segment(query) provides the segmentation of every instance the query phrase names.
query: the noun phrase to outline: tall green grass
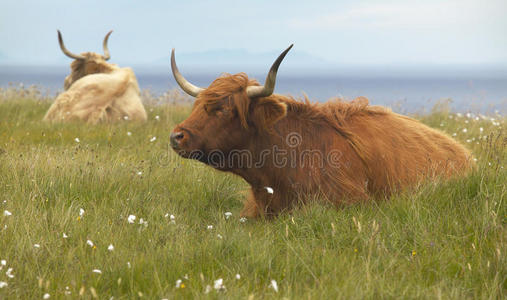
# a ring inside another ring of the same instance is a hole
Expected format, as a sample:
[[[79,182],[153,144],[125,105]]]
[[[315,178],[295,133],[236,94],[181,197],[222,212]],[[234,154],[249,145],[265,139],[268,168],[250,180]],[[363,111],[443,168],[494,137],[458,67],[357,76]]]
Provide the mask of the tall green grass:
[[[453,135],[472,150],[479,168],[467,177],[442,183],[428,183],[414,192],[397,195],[388,201],[359,204],[337,209],[324,204],[312,203],[272,220],[240,220],[239,213],[247,184],[237,177],[215,171],[197,162],[180,159],[168,148],[168,138],[172,128],[189,114],[188,106],[162,105],[149,108],[149,121],[145,124],[123,123],[111,125],[86,126],[78,123],[51,125],[40,122],[50,102],[26,97],[0,100],[0,260],[7,261],[0,271],[0,281],[8,284],[0,289],[0,299],[42,299],[46,293],[51,299],[68,298],[130,299],[142,297],[149,299],[239,298],[332,299],[392,298],[497,299],[506,297],[507,279],[506,243],[507,157],[506,118],[497,116],[456,115],[440,109],[419,118],[425,123]],[[225,289],[215,290],[214,281],[221,278]],[[136,215],[135,224],[128,223],[128,215]],[[225,212],[233,212],[228,219]]]

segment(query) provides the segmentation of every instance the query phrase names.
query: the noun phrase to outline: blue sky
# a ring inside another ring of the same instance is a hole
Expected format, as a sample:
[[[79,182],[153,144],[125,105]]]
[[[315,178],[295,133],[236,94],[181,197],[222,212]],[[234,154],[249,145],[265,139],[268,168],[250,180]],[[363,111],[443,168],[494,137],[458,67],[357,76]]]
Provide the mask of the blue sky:
[[[162,63],[174,46],[180,55],[203,52],[211,55],[218,50],[246,50],[245,56],[280,52],[291,43],[296,43],[292,53],[303,60],[342,65],[376,66],[381,65],[486,65],[507,66],[507,0],[400,1],[298,1],[294,0],[266,1],[222,0],[214,1],[200,1],[64,0],[2,0],[0,7],[0,64],[68,64],[69,60],[58,49],[56,29],[61,30],[68,49],[74,52],[101,51],[101,41],[109,29],[115,30],[110,39],[110,48],[113,62],[135,65]]]

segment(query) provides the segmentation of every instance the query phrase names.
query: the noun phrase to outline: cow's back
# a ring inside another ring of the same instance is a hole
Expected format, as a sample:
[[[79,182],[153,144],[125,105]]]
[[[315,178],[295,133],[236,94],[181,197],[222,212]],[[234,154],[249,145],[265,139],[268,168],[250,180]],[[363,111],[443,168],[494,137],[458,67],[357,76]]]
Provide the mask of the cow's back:
[[[369,184],[368,188],[370,192],[375,193],[390,194],[393,189],[410,185],[429,177],[433,178],[440,177],[448,178],[455,175],[461,175],[467,172],[473,165],[472,156],[466,148],[441,131],[431,128],[411,118],[386,111],[382,113],[360,114],[352,117],[347,127],[351,134],[349,138],[362,158],[368,170]]]
[[[62,92],[56,99],[44,118],[45,121],[81,120],[90,123],[96,123],[104,121],[118,121],[126,116],[131,120],[138,120],[143,121],[147,119],[145,110],[142,104],[136,78],[133,72],[130,68],[120,68],[108,74],[101,73],[88,75],[74,82],[67,91]]]

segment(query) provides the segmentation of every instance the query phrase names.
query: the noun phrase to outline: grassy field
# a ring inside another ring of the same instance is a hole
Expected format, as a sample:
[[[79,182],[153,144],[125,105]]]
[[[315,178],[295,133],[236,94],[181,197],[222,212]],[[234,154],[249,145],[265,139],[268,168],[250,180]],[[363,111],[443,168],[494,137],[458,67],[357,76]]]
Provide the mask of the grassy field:
[[[477,158],[478,169],[468,177],[439,184],[429,183],[411,194],[398,195],[389,201],[352,205],[338,210],[316,202],[273,220],[240,220],[239,213],[247,184],[235,176],[217,172],[199,163],[178,158],[168,146],[168,138],[172,128],[189,114],[189,107],[173,105],[149,107],[149,121],[142,125],[125,122],[113,125],[87,126],[80,124],[44,125],[41,120],[50,103],[32,94],[8,95],[4,93],[0,100],[0,261],[0,299],[84,298],[115,299],[187,299],[202,298],[257,299],[261,298],[300,299],[426,298],[461,299],[466,298],[499,299],[507,297],[507,185],[507,142],[505,117],[450,114],[442,108],[419,118],[425,123],[445,131],[468,146]],[[128,223],[131,215],[135,216],[133,223]]]

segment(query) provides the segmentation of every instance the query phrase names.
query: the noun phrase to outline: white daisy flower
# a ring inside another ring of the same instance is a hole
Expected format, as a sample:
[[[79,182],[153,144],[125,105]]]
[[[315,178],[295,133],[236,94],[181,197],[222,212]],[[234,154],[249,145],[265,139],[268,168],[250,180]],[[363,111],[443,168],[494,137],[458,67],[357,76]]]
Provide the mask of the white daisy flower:
[[[91,240],[87,240],[86,244],[87,244],[91,247],[95,246],[94,245],[94,244]]]
[[[214,289],[217,290],[225,290],[225,285],[223,285],[223,280],[224,279],[220,278],[214,281]]]
[[[270,287],[273,288],[274,291],[277,292],[278,292],[278,286],[276,281],[275,280],[271,280],[271,282]]]
[[[99,269],[93,269],[92,272],[98,274],[102,274],[102,271]]]
[[[63,232],[62,236],[64,239],[68,238],[68,237],[65,232],[64,234]]]
[[[13,268],[8,268],[7,272],[5,274],[8,276],[6,277],[13,278],[14,278],[14,275],[12,274]]]
[[[113,251],[114,249],[114,247],[111,243],[108,247],[108,251]]]
[[[212,230],[213,229],[213,225],[208,225],[207,228],[208,230]]]
[[[0,281],[0,289],[8,286],[8,283],[3,281]]]
[[[79,211],[79,216],[83,217],[82,216],[84,215],[85,211],[84,209],[80,208]]]
[[[50,294],[49,293],[45,293],[43,296],[43,299],[49,299],[50,298]]]
[[[40,244],[34,244],[34,246],[33,244],[34,248],[40,248]]]
[[[207,294],[210,292],[211,292],[212,289],[210,285],[207,285],[205,289],[204,293]]]
[[[236,274],[235,277],[237,280],[240,280],[241,278],[240,274]]]
[[[232,216],[232,213],[230,212],[225,212],[224,214],[227,220],[228,219]]]
[[[4,216],[10,216],[13,214],[7,210],[4,210]]]
[[[270,187],[265,187],[265,188],[267,192],[267,193],[272,194],[274,193],[274,190]]]
[[[132,132],[128,131],[127,134],[127,136],[131,136],[132,134]]]
[[[134,215],[129,215],[128,218],[128,223],[134,224],[133,223],[135,222],[136,218],[136,216]]]
[[[157,139],[156,136],[153,136],[150,140],[150,142],[153,142]]]
[[[175,286],[176,288],[180,288],[182,281],[183,280],[179,279],[177,280],[176,281]]]

